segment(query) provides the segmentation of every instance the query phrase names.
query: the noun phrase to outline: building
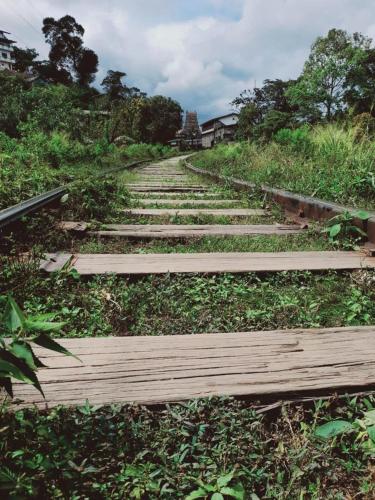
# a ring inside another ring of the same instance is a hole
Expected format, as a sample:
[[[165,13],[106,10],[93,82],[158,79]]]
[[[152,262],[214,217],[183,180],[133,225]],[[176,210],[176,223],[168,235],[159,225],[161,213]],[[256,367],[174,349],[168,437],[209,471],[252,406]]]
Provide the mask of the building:
[[[231,113],[226,115],[212,119],[206,122],[201,125],[202,133],[202,147],[206,149],[212,147],[217,144],[221,142],[229,142],[234,140],[238,124],[238,113]]]
[[[0,70],[8,70],[12,71],[14,68],[14,64],[15,62],[13,54],[13,49],[12,45],[16,42],[15,41],[8,39],[7,36],[10,33],[0,30]]]
[[[177,132],[174,140],[170,141],[171,146],[179,147],[181,149],[197,149],[201,148],[201,130],[198,123],[198,117],[197,112],[186,112],[185,120],[183,128]]]

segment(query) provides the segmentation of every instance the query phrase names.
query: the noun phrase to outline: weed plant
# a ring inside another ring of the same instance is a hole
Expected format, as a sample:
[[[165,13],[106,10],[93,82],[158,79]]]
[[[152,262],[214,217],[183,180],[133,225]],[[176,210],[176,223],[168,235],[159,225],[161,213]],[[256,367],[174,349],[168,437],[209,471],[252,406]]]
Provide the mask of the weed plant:
[[[311,129],[305,127],[295,130],[283,129],[278,132],[270,143],[239,143],[231,145],[220,145],[212,150],[197,154],[192,160],[195,165],[228,176],[250,181],[258,185],[268,185],[346,205],[371,209],[375,209],[375,142],[372,138],[360,133],[356,127],[345,128],[336,124],[312,127]]]

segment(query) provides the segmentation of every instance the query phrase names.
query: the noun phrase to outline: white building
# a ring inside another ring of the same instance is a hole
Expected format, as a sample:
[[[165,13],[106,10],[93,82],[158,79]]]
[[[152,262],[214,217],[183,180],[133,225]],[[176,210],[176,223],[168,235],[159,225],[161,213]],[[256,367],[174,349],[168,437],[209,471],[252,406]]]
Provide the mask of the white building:
[[[8,39],[7,36],[10,33],[0,30],[0,70],[13,70],[15,61],[14,58],[12,45],[16,42],[15,41]]]
[[[210,120],[206,122],[201,125],[202,133],[202,147],[205,149],[210,148],[217,144],[221,142],[229,142],[234,140],[237,127],[238,123],[238,113],[230,113],[230,114],[215,118]]]

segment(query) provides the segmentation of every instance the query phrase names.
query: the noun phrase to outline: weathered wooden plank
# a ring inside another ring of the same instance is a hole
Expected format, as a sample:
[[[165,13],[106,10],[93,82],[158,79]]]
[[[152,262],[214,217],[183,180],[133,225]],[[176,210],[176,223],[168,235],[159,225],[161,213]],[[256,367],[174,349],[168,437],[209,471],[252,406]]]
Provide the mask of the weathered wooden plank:
[[[223,199],[219,200],[191,199],[152,199],[146,198],[148,199],[139,199],[139,203],[145,206],[154,205],[169,205],[173,206],[192,205],[196,206],[207,205],[214,205],[218,206],[225,205],[236,205],[242,202],[239,200]]]
[[[207,236],[224,236],[279,235],[284,236],[298,233],[304,230],[300,226],[294,225],[191,225],[132,225],[108,224],[105,230],[94,231],[90,231],[89,234],[96,235],[100,237],[109,237],[141,239],[195,238]],[[68,222],[68,226],[72,224]]]
[[[146,196],[141,198],[137,198],[140,200],[148,199],[147,196],[151,196],[156,197],[154,196],[162,197],[165,199],[170,199],[170,197],[180,197],[182,198],[188,196],[193,196],[200,199],[216,198],[220,197],[220,193],[204,192],[173,192],[166,191],[160,192],[153,192],[155,191],[147,192],[141,192],[129,190],[130,193],[133,197]]]
[[[201,187],[180,187],[161,185],[152,187],[148,186],[127,185],[127,186],[131,192],[147,192],[151,193],[168,192],[187,192],[185,193],[194,192],[206,192],[209,188]]]
[[[39,371],[39,377],[46,395],[45,402],[34,388],[19,382],[14,383],[15,398],[22,400],[21,406],[52,407],[61,404],[70,405],[83,404],[88,400],[92,404],[127,403],[153,404],[187,400],[199,397],[219,396],[266,397],[282,398],[292,394],[315,394],[349,391],[360,388],[375,389],[375,326],[342,328],[192,335],[178,336],[65,339],[59,342],[79,357],[81,361],[36,347],[37,354],[48,367]]]
[[[82,275],[91,275],[112,273],[122,275],[138,275],[176,273],[201,273],[206,274],[259,272],[337,270],[371,268],[375,268],[375,257],[369,257],[360,252],[324,251],[326,252],[292,252],[270,253],[207,253],[185,254],[82,254],[59,256],[63,263],[72,257],[71,265]],[[55,261],[50,264],[49,259],[56,259],[56,255],[47,255],[47,261],[42,264],[43,269],[50,271],[58,269],[58,265]]]
[[[263,216],[267,214],[267,211],[260,209],[243,209],[239,208],[231,209],[209,209],[205,208],[193,209],[148,209],[125,209],[125,212],[130,215],[151,216],[187,216],[208,215],[219,216],[240,217],[259,216]]]

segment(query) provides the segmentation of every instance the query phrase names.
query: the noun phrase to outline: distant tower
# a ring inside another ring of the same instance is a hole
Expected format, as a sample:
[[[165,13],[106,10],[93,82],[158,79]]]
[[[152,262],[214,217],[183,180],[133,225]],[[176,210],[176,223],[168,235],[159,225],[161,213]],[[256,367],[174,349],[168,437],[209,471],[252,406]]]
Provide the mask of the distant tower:
[[[17,42],[9,39],[5,36],[10,34],[10,33],[0,30],[0,70],[8,70],[12,71],[14,68],[15,59],[14,61],[13,49],[12,45]]]
[[[188,112],[187,110],[186,114],[185,121],[183,129],[183,133],[188,137],[195,136],[195,135],[200,133],[200,130],[198,122],[198,117],[197,112]]]
[[[201,147],[201,130],[199,126],[197,112],[188,112],[187,110],[183,128],[176,133],[176,138],[173,142],[181,149],[187,149],[191,148],[196,149]]]

